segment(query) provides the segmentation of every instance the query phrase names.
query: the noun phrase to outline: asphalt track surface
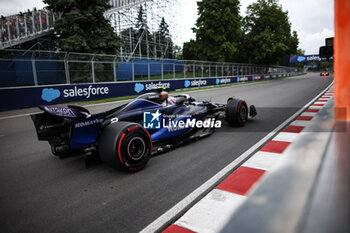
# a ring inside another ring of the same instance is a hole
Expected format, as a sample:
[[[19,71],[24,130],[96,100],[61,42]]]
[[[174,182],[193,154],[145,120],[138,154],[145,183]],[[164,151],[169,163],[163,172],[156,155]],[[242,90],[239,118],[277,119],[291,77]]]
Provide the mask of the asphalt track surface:
[[[169,152],[153,157],[145,169],[134,174],[124,173],[111,168],[104,164],[99,164],[86,168],[84,155],[61,160],[51,154],[48,142],[38,142],[34,128],[29,116],[0,119],[0,232],[138,232],[180,201],[257,142],[316,96],[333,81],[333,77],[320,77],[318,73],[302,76],[217,89],[204,90],[191,93],[195,98],[205,100],[212,98],[212,102],[225,103],[228,97],[235,96],[243,98],[250,104],[254,104],[258,109],[258,116],[252,120],[243,128],[230,128],[225,124],[211,136],[183,146]],[[92,112],[107,110],[119,104],[108,104],[89,107]],[[1,113],[8,116],[20,111]]]

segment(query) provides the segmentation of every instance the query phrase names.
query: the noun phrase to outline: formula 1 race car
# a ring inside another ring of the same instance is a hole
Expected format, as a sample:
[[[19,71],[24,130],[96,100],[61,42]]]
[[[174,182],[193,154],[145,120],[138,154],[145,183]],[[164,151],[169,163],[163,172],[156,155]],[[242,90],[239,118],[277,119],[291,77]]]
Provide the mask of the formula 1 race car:
[[[321,71],[320,76],[329,76],[329,72],[325,71],[326,72],[322,72]]]
[[[222,126],[218,116],[222,113],[230,126],[244,126],[248,118],[248,114],[252,117],[257,114],[254,105],[248,107],[245,101],[237,98],[230,97],[226,104],[219,104],[208,101],[197,101],[191,96],[187,94],[180,94],[169,97],[166,91],[160,91],[144,94],[128,103],[105,112],[92,114],[86,109],[80,106],[68,105],[68,107],[52,106],[39,106],[45,112],[31,115],[39,140],[48,141],[51,146],[52,153],[62,158],[77,154],[81,154],[88,151],[93,152],[104,162],[113,167],[129,171],[138,171],[146,165],[152,155],[169,150],[185,142],[211,135],[216,127]]]

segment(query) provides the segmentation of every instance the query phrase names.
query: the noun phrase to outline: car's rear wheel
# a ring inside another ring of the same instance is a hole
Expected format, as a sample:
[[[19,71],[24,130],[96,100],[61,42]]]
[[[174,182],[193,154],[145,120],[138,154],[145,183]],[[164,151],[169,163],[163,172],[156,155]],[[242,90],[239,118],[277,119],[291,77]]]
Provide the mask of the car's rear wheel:
[[[98,148],[100,157],[102,161],[113,167],[124,170],[131,171],[136,171],[140,170],[145,167],[149,160],[152,152],[152,142],[150,136],[146,130],[140,125],[135,123],[125,122],[117,122],[106,127],[103,131],[99,140],[99,144]]]
[[[248,109],[247,105],[245,101],[237,98],[230,98],[227,103],[225,111],[226,120],[231,127],[237,126],[236,127],[244,126],[247,121],[248,117]]]

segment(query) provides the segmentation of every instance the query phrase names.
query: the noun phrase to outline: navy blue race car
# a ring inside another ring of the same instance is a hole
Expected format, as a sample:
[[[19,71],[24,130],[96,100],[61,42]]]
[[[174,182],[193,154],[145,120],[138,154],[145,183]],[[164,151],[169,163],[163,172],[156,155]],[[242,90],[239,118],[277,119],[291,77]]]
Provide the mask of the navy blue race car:
[[[137,171],[144,168],[152,155],[169,150],[185,142],[211,135],[216,127],[221,127],[221,122],[219,118],[220,114],[224,115],[226,120],[230,126],[244,126],[248,118],[248,114],[252,117],[256,115],[256,109],[252,104],[249,108],[244,100],[230,97],[226,104],[219,104],[208,101],[197,101],[191,96],[187,94],[180,94],[169,97],[167,92],[160,90],[156,92],[144,94],[130,102],[105,112],[91,115],[87,109],[80,106],[71,105],[67,107],[55,106],[39,106],[45,112],[31,115],[39,140],[48,141],[51,146],[52,153],[62,158],[77,154],[91,152],[104,162],[111,166],[128,171]]]

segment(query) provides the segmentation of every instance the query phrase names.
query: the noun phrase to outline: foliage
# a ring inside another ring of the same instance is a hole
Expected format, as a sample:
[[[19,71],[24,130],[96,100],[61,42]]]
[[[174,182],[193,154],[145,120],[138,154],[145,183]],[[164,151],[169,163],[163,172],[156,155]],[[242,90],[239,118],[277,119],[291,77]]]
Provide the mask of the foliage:
[[[138,14],[136,18],[136,22],[135,26],[136,30],[136,38],[140,38],[141,36],[141,40],[139,44],[138,45],[139,56],[141,57],[143,55],[148,55],[149,57],[149,49],[147,46],[147,42],[151,41],[152,39],[147,23],[147,19],[146,12],[142,6],[141,4],[138,11]],[[144,46],[141,45],[146,45]]]
[[[175,45],[174,48],[174,56],[173,58],[178,60],[182,60],[183,58],[182,48],[179,46]]]
[[[160,23],[159,28],[157,32],[155,32],[156,36],[154,36],[158,39],[158,43],[165,45],[165,48],[163,52],[163,46],[160,46],[161,50],[162,51],[158,51],[157,56],[160,57],[165,57],[172,58],[172,56],[174,48],[174,44],[170,36],[169,27],[164,18],[163,16],[162,19]]]
[[[248,6],[246,17],[242,18],[239,14],[239,9],[240,5],[239,0],[203,0],[198,3],[197,1],[199,17],[193,30],[196,34],[196,39],[185,43],[183,47],[183,59],[234,62],[241,62],[271,65],[276,64],[283,58],[291,55],[305,53],[301,50],[297,50],[299,42],[298,36],[295,31],[291,32],[291,24],[290,24],[287,11],[283,11],[277,0],[258,0],[254,3]]]
[[[294,30],[291,34],[291,24],[290,24],[287,11],[283,11],[281,5],[278,4],[278,0],[258,0],[257,2],[248,6],[247,11],[247,15],[243,21],[243,41],[242,46],[241,59],[246,62],[260,64],[276,64],[278,60],[285,56],[289,56],[292,54],[296,54],[299,42],[297,33]]]
[[[132,49],[137,45],[136,52],[140,56],[151,56],[172,58],[174,51],[174,44],[171,38],[169,30],[169,26],[163,17],[160,22],[158,30],[152,33],[150,31],[147,22],[147,11],[140,5],[136,19],[135,28],[131,27],[122,31],[121,34],[124,37],[129,36],[140,39],[137,41],[132,41]],[[154,51],[152,55],[150,53],[155,45],[160,50]]]
[[[195,40],[191,39],[189,42],[185,42],[183,46],[183,58],[186,60],[199,60],[198,52],[199,50],[197,44]]]
[[[241,17],[239,14],[239,6],[240,8],[239,0],[221,0],[217,1],[209,0],[203,0],[198,2],[197,1],[199,17],[196,23],[196,28],[192,29],[196,35],[196,40],[192,40],[184,44],[183,53],[185,59],[194,59],[214,61],[234,61],[238,54],[238,48],[240,44],[241,34]]]
[[[305,55],[305,50],[298,48],[295,54],[292,54],[292,56],[295,55],[301,56]]]
[[[62,18],[56,21],[54,27],[60,49],[67,51],[112,54],[116,54],[122,43],[120,39],[104,16],[104,12],[110,8],[109,1],[107,0],[49,0],[43,0],[44,3],[48,4],[48,8],[54,11],[62,13]]]

